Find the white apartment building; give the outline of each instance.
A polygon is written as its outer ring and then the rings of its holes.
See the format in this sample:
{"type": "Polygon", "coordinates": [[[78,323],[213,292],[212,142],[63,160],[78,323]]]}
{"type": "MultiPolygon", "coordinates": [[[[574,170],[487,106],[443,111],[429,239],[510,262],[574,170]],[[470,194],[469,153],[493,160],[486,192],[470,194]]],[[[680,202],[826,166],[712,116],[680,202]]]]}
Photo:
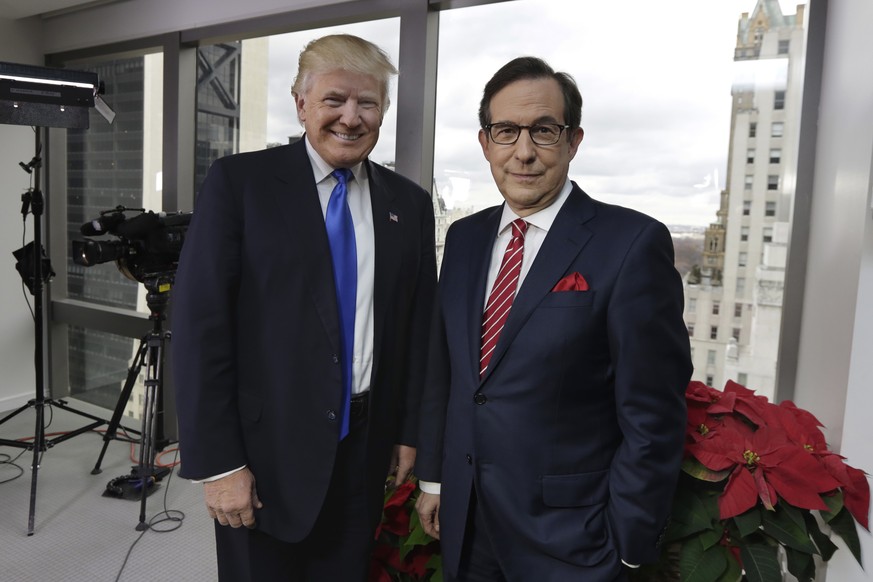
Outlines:
{"type": "Polygon", "coordinates": [[[783,15],[778,0],[759,0],[752,13],[743,13],[738,24],[726,187],[715,222],[706,230],[703,264],[686,277],[685,288],[686,304],[685,319],[689,329],[695,370],[693,378],[719,388],[732,379],[772,399],[774,395],[786,260],[794,195],[803,77],[804,5],[798,5],[796,14],[783,15]]]}

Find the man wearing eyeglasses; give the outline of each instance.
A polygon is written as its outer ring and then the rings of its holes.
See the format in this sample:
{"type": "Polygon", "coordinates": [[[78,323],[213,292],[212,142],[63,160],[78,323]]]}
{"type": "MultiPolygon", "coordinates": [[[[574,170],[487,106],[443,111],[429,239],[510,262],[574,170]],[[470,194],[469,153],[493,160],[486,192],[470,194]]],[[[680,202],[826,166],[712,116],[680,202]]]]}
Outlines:
{"type": "Polygon", "coordinates": [[[673,245],[666,226],[636,211],[595,201],[567,176],[582,139],[581,96],[572,78],[537,58],[525,57],[508,62],[486,85],[479,112],[479,140],[504,204],[455,222],[448,232],[439,286],[440,308],[423,402],[416,472],[423,483],[417,509],[427,532],[440,539],[446,580],[472,582],[625,581],[628,568],[657,559],[681,462],[686,418],[684,391],[691,374],[689,342],[683,319],[682,282],[673,265],[673,245]]]}

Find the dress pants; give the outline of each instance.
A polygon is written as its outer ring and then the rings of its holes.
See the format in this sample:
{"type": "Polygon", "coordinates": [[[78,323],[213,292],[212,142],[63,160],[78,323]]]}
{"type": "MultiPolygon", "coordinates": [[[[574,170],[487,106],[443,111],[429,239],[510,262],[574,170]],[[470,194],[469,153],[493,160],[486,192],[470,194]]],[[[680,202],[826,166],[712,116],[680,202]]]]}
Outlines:
{"type": "Polygon", "coordinates": [[[323,507],[310,534],[298,543],[287,543],[255,529],[233,528],[215,523],[219,582],[365,582],[375,533],[367,517],[366,487],[364,481],[365,472],[367,408],[361,413],[352,415],[350,433],[339,445],[335,467],[323,507]]]}

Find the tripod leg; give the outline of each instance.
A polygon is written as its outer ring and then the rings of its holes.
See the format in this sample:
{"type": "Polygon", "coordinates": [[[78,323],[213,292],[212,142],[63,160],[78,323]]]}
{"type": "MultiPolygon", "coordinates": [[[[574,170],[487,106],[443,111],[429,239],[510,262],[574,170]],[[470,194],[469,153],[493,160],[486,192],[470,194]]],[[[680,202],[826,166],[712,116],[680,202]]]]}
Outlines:
{"type": "Polygon", "coordinates": [[[141,492],[139,522],[136,529],[142,531],[149,528],[146,522],[146,501],[150,484],[155,475],[154,461],[156,453],[155,432],[158,392],[160,384],[163,340],[163,333],[150,334],[148,341],[147,370],[145,385],[145,397],[142,424],[138,470],[141,486],[141,492]]]}
{"type": "Polygon", "coordinates": [[[32,536],[34,532],[35,522],[35,513],[36,497],[38,473],[41,454],[45,448],[44,423],[44,409],[43,402],[38,400],[35,404],[35,416],[36,416],[33,447],[32,474],[27,535],[32,536]]]}
{"type": "Polygon", "coordinates": [[[136,355],[128,371],[127,377],[108,426],[103,438],[103,445],[97,461],[91,473],[95,475],[102,473],[101,465],[110,441],[116,438],[118,427],[125,408],[129,399],[137,377],[138,377],[145,357],[147,346],[147,336],[142,339],[136,355]]]}

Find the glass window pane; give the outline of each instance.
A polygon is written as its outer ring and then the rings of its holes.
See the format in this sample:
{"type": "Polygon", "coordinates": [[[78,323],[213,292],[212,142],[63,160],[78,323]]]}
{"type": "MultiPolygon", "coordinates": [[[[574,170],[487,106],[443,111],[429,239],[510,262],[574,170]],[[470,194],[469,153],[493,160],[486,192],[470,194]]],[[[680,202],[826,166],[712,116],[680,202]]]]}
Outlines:
{"type": "MultiPolygon", "coordinates": [[[[303,126],[298,120],[291,89],[297,70],[297,60],[305,45],[312,40],[330,34],[345,33],[357,35],[373,42],[385,50],[396,67],[399,61],[399,17],[276,35],[240,41],[230,41],[199,47],[198,54],[196,163],[195,191],[201,184],[211,163],[220,156],[284,145],[297,140],[303,135],[303,126]]],[[[372,161],[385,165],[393,165],[395,157],[397,88],[396,81],[391,83],[389,93],[391,105],[385,114],[378,142],[370,156],[372,161]]]]}
{"type": "Polygon", "coordinates": [[[73,247],[73,240],[90,244],[94,265],[85,267],[73,262],[72,251],[68,256],[68,297],[96,304],[148,312],[145,302],[145,291],[136,281],[124,276],[118,268],[132,248],[129,240],[118,237],[118,224],[102,220],[102,229],[109,235],[83,237],[82,226],[101,217],[103,213],[120,207],[134,210],[124,213],[126,220],[135,217],[140,209],[161,211],[163,55],[159,53],[75,65],[76,69],[96,72],[105,86],[103,98],[116,114],[111,125],[94,109],[90,110],[90,127],[86,129],[72,129],[67,132],[67,231],[69,249],[73,247]]]}
{"type": "MultiPolygon", "coordinates": [[[[498,68],[520,54],[537,56],[575,77],[584,98],[582,122],[586,137],[570,167],[570,178],[595,199],[635,208],[671,225],[675,239],[696,237],[703,251],[685,272],[687,289],[705,305],[717,299],[731,303],[747,302],[749,314],[765,310],[768,319],[734,320],[734,310],[696,312],[696,325],[711,332],[720,325],[732,333],[706,334],[691,343],[720,344],[719,353],[726,353],[737,323],[744,343],[733,346],[730,358],[719,358],[714,377],[719,388],[743,369],[760,383],[752,387],[767,396],[774,395],[776,362],[754,357],[756,347],[778,344],[781,294],[784,277],[784,247],[765,256],[762,211],[769,217],[768,224],[791,225],[773,220],[791,215],[803,76],[787,74],[804,68],[805,37],[803,7],[788,1],[739,0],[735,2],[703,4],[689,0],[590,2],[574,0],[519,0],[441,12],[433,188],[448,222],[502,201],[477,141],[477,112],[483,86],[498,68]],[[752,305],[759,272],[764,272],[775,289],[767,305],[752,305]],[[547,44],[530,30],[549,30],[547,44]],[[776,197],[775,207],[757,210],[776,197]],[[616,38],[635,40],[632,47],[616,38]]],[[[683,244],[677,244],[677,265],[682,265],[683,244]]],[[[770,241],[769,248],[788,243],[770,241]]]]}

